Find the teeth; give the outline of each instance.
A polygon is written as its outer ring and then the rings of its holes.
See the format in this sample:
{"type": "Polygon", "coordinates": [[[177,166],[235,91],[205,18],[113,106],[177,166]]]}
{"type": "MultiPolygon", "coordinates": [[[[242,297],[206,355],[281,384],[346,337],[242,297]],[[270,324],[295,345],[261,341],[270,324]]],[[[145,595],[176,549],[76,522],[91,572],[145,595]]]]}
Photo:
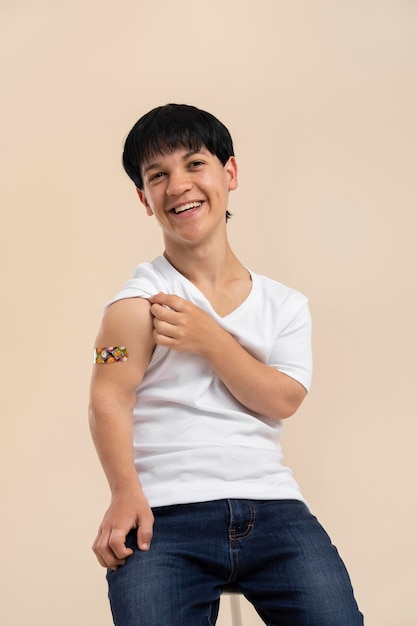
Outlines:
{"type": "Polygon", "coordinates": [[[177,214],[188,210],[194,208],[201,206],[202,203],[200,202],[190,202],[190,203],[183,205],[179,207],[174,208],[174,212],[177,214]]]}

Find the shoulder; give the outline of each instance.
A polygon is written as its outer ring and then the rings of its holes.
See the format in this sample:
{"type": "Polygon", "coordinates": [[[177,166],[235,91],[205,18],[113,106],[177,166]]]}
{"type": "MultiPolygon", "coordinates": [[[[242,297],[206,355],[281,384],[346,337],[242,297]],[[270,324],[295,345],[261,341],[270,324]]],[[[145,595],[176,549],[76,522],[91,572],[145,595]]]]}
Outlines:
{"type": "Polygon", "coordinates": [[[259,296],[275,304],[275,306],[284,306],[293,309],[304,308],[308,303],[308,298],[301,292],[269,277],[251,272],[253,279],[257,284],[259,296]]]}
{"type": "Polygon", "coordinates": [[[119,292],[109,301],[105,304],[104,311],[106,311],[118,301],[135,298],[148,298],[161,291],[166,291],[166,284],[167,280],[164,275],[163,268],[162,257],[157,257],[154,261],[141,263],[135,269],[132,277],[127,281],[119,292]]]}

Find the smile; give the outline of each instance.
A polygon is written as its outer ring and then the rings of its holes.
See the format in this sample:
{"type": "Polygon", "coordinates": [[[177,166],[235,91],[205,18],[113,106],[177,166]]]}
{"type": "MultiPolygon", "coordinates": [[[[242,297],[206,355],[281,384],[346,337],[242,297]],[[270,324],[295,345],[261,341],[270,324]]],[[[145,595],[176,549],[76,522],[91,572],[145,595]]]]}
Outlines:
{"type": "Polygon", "coordinates": [[[177,214],[182,213],[191,209],[200,207],[202,204],[201,200],[196,202],[192,202],[176,207],[174,207],[173,211],[177,214]]]}

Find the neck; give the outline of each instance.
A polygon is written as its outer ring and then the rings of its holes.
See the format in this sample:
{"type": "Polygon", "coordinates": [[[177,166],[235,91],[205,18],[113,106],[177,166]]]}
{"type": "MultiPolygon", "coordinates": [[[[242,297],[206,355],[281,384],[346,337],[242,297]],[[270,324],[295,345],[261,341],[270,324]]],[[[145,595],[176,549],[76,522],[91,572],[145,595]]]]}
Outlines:
{"type": "Polygon", "coordinates": [[[187,248],[180,250],[172,250],[167,246],[164,255],[171,264],[183,275],[189,280],[197,285],[204,283],[214,285],[229,280],[231,275],[247,271],[234,254],[227,240],[223,246],[210,245],[196,248],[187,248]]]}

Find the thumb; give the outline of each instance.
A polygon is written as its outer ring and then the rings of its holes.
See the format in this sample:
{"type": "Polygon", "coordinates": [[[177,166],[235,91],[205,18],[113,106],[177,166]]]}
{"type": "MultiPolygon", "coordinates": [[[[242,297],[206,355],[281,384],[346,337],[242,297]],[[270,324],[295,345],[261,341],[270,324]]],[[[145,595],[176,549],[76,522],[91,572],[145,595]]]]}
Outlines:
{"type": "Polygon", "coordinates": [[[138,548],[143,551],[149,550],[153,534],[153,519],[147,520],[142,520],[138,527],[137,534],[137,540],[138,548]]]}

